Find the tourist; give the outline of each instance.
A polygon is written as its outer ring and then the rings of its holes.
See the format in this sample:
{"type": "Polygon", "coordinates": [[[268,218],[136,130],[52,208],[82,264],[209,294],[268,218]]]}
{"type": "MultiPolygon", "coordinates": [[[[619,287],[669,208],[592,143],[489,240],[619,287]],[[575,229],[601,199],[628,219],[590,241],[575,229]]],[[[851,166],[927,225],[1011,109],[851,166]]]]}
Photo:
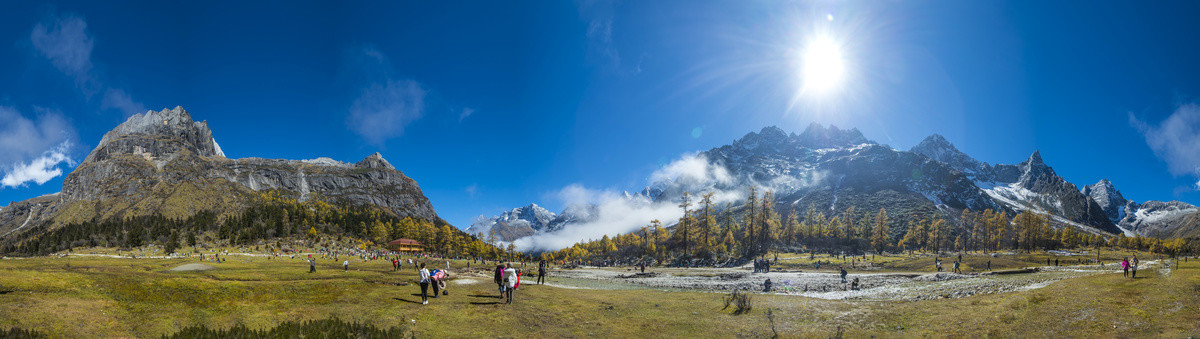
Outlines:
{"type": "Polygon", "coordinates": [[[991,270],[991,260],[989,260],[987,261],[986,270],[989,271],[991,270]]]}
{"type": "Polygon", "coordinates": [[[764,288],[763,292],[771,292],[772,284],[772,282],[770,278],[767,278],[764,283],[764,288]]]}
{"type": "Polygon", "coordinates": [[[310,265],[310,269],[309,273],[315,273],[315,260],[311,259],[309,261],[310,265]]]}
{"type": "Polygon", "coordinates": [[[503,272],[504,285],[505,289],[504,289],[507,298],[506,303],[511,304],[513,300],[513,294],[519,283],[519,275],[517,271],[514,267],[506,267],[503,272]]]}
{"type": "Polygon", "coordinates": [[[857,278],[854,278],[851,284],[851,290],[858,290],[860,282],[859,277],[855,277],[857,278]]]}
{"type": "Polygon", "coordinates": [[[839,267],[841,280],[841,284],[842,282],[844,284],[847,283],[847,274],[848,274],[844,267],[839,267]]]}
{"type": "Polygon", "coordinates": [[[349,264],[348,259],[346,262],[345,260],[343,264],[344,268],[344,271],[348,271],[348,266],[349,264]]]}
{"type": "Polygon", "coordinates": [[[497,298],[504,298],[505,288],[503,277],[504,272],[508,265],[502,264],[497,266],[495,269],[494,276],[494,283],[496,283],[500,292],[500,296],[497,298]]]}
{"type": "Polygon", "coordinates": [[[1135,254],[1132,263],[1132,267],[1131,265],[1132,272],[1131,274],[1132,278],[1136,279],[1136,275],[1139,263],[1138,259],[1135,254]]]}
{"type": "Polygon", "coordinates": [[[960,274],[961,274],[960,267],[960,263],[959,261],[955,261],[953,265],[953,273],[960,274]]]}
{"type": "MultiPolygon", "coordinates": [[[[544,284],[544,281],[546,273],[546,262],[543,260],[539,262],[538,275],[537,282],[540,286],[540,284],[544,284]]],[[[644,264],[643,267],[642,271],[644,272],[644,264]]]]}
{"type": "Polygon", "coordinates": [[[430,282],[430,272],[426,268],[425,263],[421,263],[419,267],[419,284],[421,292],[422,304],[428,304],[428,297],[427,293],[430,282]]]}
{"type": "Polygon", "coordinates": [[[1128,257],[1125,257],[1122,262],[1121,266],[1123,270],[1123,276],[1127,278],[1129,277],[1130,261],[1129,263],[1128,257]]]}

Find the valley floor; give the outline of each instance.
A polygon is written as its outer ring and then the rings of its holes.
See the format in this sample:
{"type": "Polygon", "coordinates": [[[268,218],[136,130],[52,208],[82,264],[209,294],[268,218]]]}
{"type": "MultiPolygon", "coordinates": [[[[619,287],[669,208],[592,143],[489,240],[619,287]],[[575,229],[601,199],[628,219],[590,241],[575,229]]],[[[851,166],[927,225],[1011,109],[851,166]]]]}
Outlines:
{"type": "MultiPolygon", "coordinates": [[[[1139,270],[1138,279],[1124,278],[1120,272],[1078,268],[1081,273],[1061,277],[1059,269],[1015,275],[1047,280],[1030,287],[969,296],[926,293],[930,298],[855,296],[829,298],[803,293],[753,294],[751,312],[737,315],[724,307],[724,285],[662,286],[635,279],[681,279],[694,282],[731,281],[731,289],[760,280],[761,274],[748,274],[750,269],[648,268],[656,277],[632,277],[628,268],[589,268],[555,271],[547,286],[525,279],[512,304],[502,304],[486,266],[454,261],[448,294],[421,306],[413,268],[393,272],[390,262],[351,260],[350,271],[343,271],[341,261],[321,260],[316,273],[308,273],[308,264],[298,259],[232,255],[223,263],[203,262],[214,269],[171,271],[177,267],[198,262],[195,258],[181,259],[78,256],[0,260],[0,328],[20,327],[59,337],[153,337],[168,335],[190,324],[225,328],[239,323],[254,328],[269,328],[282,321],[333,317],[385,326],[407,326],[418,337],[544,336],[549,337],[642,337],[648,334],[671,337],[770,337],[773,331],[784,337],[873,336],[966,336],[1039,337],[1148,336],[1183,337],[1200,335],[1200,262],[1162,259],[1152,268],[1139,270]]],[[[878,267],[851,270],[850,276],[868,277],[885,287],[887,275],[912,279],[932,273],[923,267],[934,258],[919,255],[880,258],[878,267]]],[[[808,257],[780,258],[785,272],[775,272],[779,280],[832,279],[830,268],[808,269],[808,257]]],[[[1002,257],[968,256],[966,262],[993,257],[994,270],[1044,266],[1045,253],[1002,257]]],[[[900,283],[922,286],[991,279],[967,273],[959,279],[900,283]]]]}

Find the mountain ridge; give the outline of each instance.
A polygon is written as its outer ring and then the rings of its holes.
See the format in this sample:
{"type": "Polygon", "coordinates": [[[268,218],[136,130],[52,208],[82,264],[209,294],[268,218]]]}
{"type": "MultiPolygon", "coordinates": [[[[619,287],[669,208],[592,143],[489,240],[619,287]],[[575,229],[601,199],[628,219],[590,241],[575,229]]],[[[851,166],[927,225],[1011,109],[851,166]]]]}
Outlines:
{"type": "Polygon", "coordinates": [[[327,158],[300,160],[251,158],[227,159],[205,121],[193,121],[189,112],[178,107],[136,114],[104,135],[96,147],[64,180],[61,193],[13,203],[0,211],[0,241],[33,224],[49,223],[59,225],[90,220],[158,214],[174,218],[182,218],[207,210],[220,214],[236,212],[246,207],[260,191],[274,191],[296,200],[320,199],[332,202],[374,205],[393,215],[443,223],[415,181],[396,169],[377,152],[354,164],[340,162],[327,158]]]}

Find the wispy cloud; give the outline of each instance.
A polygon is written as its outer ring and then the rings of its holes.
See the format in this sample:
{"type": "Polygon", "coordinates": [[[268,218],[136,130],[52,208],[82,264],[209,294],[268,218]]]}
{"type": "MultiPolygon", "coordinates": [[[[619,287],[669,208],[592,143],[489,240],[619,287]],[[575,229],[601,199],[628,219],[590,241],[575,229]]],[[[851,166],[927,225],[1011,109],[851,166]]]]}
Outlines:
{"type": "Polygon", "coordinates": [[[109,87],[95,69],[91,54],[94,47],[94,39],[88,31],[86,21],[72,13],[60,16],[37,23],[30,34],[30,40],[37,54],[64,74],[74,79],[76,86],[89,101],[97,94],[103,93],[100,104],[102,110],[115,109],[127,116],[145,111],[145,106],[132,98],[125,90],[109,87]]]}
{"type": "Polygon", "coordinates": [[[104,97],[101,104],[102,109],[116,109],[126,115],[130,115],[144,112],[147,110],[144,104],[133,100],[124,90],[109,88],[105,93],[104,97]]]}
{"type": "Polygon", "coordinates": [[[380,145],[388,139],[402,135],[406,126],[424,115],[426,91],[417,82],[410,80],[390,80],[383,83],[373,83],[361,90],[361,94],[354,101],[349,110],[348,123],[351,129],[372,144],[380,145]]]}
{"type": "MultiPolygon", "coordinates": [[[[1143,135],[1149,147],[1154,151],[1155,155],[1166,162],[1170,173],[1177,176],[1190,175],[1200,179],[1200,105],[1190,103],[1181,105],[1168,117],[1156,125],[1139,119],[1132,113],[1128,114],[1129,123],[1143,135]]],[[[1200,190],[1200,180],[1194,187],[1200,190]]]]}
{"type": "Polygon", "coordinates": [[[365,72],[368,82],[358,93],[348,110],[347,125],[349,129],[363,137],[368,142],[379,146],[389,139],[403,135],[405,128],[425,114],[427,90],[415,80],[394,78],[390,62],[386,56],[376,48],[368,46],[363,48],[350,61],[357,64],[355,68],[365,72]]]}
{"type": "Polygon", "coordinates": [[[30,36],[31,42],[40,55],[46,58],[59,70],[82,81],[89,77],[92,68],[91,55],[94,44],[92,37],[86,32],[87,24],[83,19],[73,15],[66,15],[54,19],[53,22],[39,22],[34,28],[30,36]]]}
{"type": "Polygon", "coordinates": [[[35,121],[23,116],[14,108],[0,106],[0,170],[3,174],[0,185],[8,187],[16,187],[31,181],[40,184],[62,174],[58,166],[63,163],[73,164],[68,156],[75,133],[73,128],[60,113],[42,108],[35,109],[40,113],[35,121]]]}
{"type": "Polygon", "coordinates": [[[471,198],[475,198],[479,192],[479,185],[476,183],[474,183],[469,186],[467,186],[464,190],[468,195],[471,198]]]}
{"type": "Polygon", "coordinates": [[[463,108],[459,116],[459,121],[461,122],[468,117],[472,115],[475,111],[474,109],[470,108],[463,108]]]}
{"type": "MultiPolygon", "coordinates": [[[[589,53],[607,63],[614,68],[621,68],[621,55],[613,43],[613,29],[614,9],[617,2],[610,0],[579,0],[577,2],[580,18],[588,24],[586,34],[589,41],[589,53]]],[[[636,70],[640,73],[640,64],[636,70]]]]}

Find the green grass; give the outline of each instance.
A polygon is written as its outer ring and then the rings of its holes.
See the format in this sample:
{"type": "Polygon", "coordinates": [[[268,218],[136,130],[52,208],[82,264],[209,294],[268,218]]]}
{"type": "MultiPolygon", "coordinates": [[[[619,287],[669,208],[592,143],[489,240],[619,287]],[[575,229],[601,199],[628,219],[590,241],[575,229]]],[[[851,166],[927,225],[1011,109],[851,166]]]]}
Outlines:
{"type": "MultiPolygon", "coordinates": [[[[833,301],[781,295],[752,295],[753,311],[738,316],[723,308],[725,294],[665,291],[649,289],[601,290],[568,289],[525,284],[511,305],[500,304],[490,277],[464,277],[473,272],[487,275],[487,266],[465,270],[463,261],[453,263],[458,278],[478,280],[478,284],[450,284],[450,294],[420,306],[417,285],[395,286],[416,280],[412,268],[393,273],[389,262],[352,262],[350,272],[342,272],[340,261],[322,260],[316,274],[307,273],[307,264],[299,260],[231,256],[215,270],[198,272],[169,272],[170,268],[196,260],[172,259],[48,258],[0,260],[0,328],[32,329],[52,337],[154,337],[170,335],[192,326],[226,330],[239,325],[251,330],[268,330],[282,323],[333,318],[387,329],[403,325],[416,336],[484,337],[491,336],[514,337],[533,332],[546,337],[642,337],[648,335],[671,337],[723,337],[770,336],[771,330],[766,311],[774,313],[776,330],[784,337],[833,336],[840,326],[846,336],[924,336],[1079,337],[1150,336],[1183,337],[1200,335],[1200,262],[1190,261],[1163,278],[1156,270],[1141,270],[1141,279],[1125,279],[1119,274],[1105,274],[1065,280],[1031,291],[913,302],[833,301]]],[[[922,267],[922,258],[894,257],[895,268],[922,267]]],[[[1015,258],[1013,262],[1037,261],[1038,254],[1015,258]]]]}

